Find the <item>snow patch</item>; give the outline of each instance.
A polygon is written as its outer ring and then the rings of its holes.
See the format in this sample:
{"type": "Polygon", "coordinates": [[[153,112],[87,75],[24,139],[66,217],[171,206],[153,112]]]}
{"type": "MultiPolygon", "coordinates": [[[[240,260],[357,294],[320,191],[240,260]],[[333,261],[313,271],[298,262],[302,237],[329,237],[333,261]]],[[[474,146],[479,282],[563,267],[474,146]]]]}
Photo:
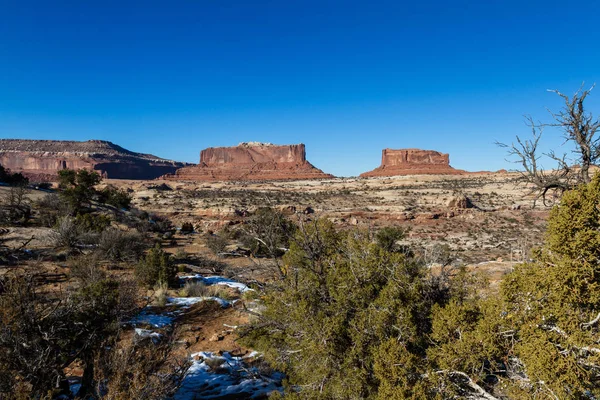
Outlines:
{"type": "Polygon", "coordinates": [[[258,353],[253,352],[244,357],[234,357],[225,351],[221,357],[210,352],[200,352],[192,355],[193,362],[188,370],[180,388],[174,396],[174,400],[213,399],[228,396],[243,396],[251,399],[262,398],[275,391],[282,391],[283,373],[276,372],[269,376],[260,374],[257,368],[246,365],[246,360],[256,357],[258,353]],[[212,365],[221,363],[215,372],[206,362],[212,365]]]}
{"type": "Polygon", "coordinates": [[[131,320],[130,323],[135,326],[136,325],[149,325],[156,328],[162,328],[169,325],[173,324],[174,317],[169,315],[161,314],[155,314],[149,313],[144,310],[131,320]]]}
{"type": "Polygon", "coordinates": [[[229,301],[216,297],[173,297],[167,299],[168,303],[180,306],[189,307],[194,304],[205,301],[214,301],[220,304],[224,309],[232,305],[229,301]]]}
{"type": "Polygon", "coordinates": [[[248,291],[254,291],[246,285],[242,283],[235,281],[231,279],[220,276],[211,276],[205,277],[199,274],[191,275],[179,277],[182,281],[200,281],[206,285],[221,285],[237,289],[240,293],[244,293],[248,291]]]}

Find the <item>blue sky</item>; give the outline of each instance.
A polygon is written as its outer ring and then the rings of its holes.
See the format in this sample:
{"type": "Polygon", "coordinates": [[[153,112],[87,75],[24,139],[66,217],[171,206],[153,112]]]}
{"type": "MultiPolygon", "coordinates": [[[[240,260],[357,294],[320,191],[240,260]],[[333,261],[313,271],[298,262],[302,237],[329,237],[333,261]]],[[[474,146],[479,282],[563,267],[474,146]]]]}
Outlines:
{"type": "MultiPolygon", "coordinates": [[[[571,6],[564,1],[328,1],[202,1],[54,1],[0,0],[0,138],[70,139],[75,140],[106,139],[132,150],[184,161],[197,162],[201,148],[234,145],[242,141],[265,141],[281,144],[306,143],[308,159],[319,168],[337,175],[352,176],[379,166],[382,148],[421,148],[449,152],[452,166],[473,171],[512,168],[494,141],[511,142],[516,134],[526,136],[530,133],[523,121],[523,113],[547,122],[546,108],[559,109],[560,99],[545,89],[558,89],[571,94],[582,84],[600,83],[600,30],[598,26],[599,3],[585,0],[571,6]]],[[[600,87],[589,98],[588,109],[600,112],[600,87]]],[[[560,132],[547,131],[547,147],[560,146],[560,132]]]]}

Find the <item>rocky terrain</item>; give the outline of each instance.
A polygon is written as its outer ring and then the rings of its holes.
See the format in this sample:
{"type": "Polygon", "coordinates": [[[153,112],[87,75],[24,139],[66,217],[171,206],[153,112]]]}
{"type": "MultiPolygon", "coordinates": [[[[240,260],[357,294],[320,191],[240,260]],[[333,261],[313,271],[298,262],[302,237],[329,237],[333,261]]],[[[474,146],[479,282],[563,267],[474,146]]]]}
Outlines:
{"type": "Polygon", "coordinates": [[[147,182],[122,181],[113,183],[133,191],[134,202],[139,208],[168,217],[177,224],[192,223],[198,231],[213,232],[242,223],[246,215],[252,214],[258,207],[269,206],[279,208],[292,218],[302,215],[308,215],[314,218],[328,218],[341,227],[351,229],[358,227],[376,229],[386,226],[400,226],[408,230],[407,244],[428,247],[447,246],[457,258],[472,264],[494,260],[520,260],[526,257],[530,248],[540,243],[548,209],[531,207],[533,201],[525,196],[529,190],[514,183],[515,175],[500,173],[455,175],[419,175],[370,178],[338,178],[317,180],[236,182],[219,182],[161,181],[147,182]]]}
{"type": "Polygon", "coordinates": [[[0,139],[0,164],[14,172],[20,172],[34,180],[46,181],[55,179],[59,170],[65,169],[79,169],[83,168],[97,171],[104,177],[114,179],[153,179],[165,174],[170,173],[188,164],[164,159],[151,155],[132,152],[108,141],[92,140],[82,142],[74,141],[34,140],[12,139],[0,139]]]}
{"type": "Polygon", "coordinates": [[[186,167],[179,169],[174,173],[165,175],[164,178],[168,180],[209,181],[279,180],[318,179],[331,178],[332,176],[316,168],[306,160],[305,144],[287,145],[275,145],[268,143],[251,143],[241,143],[235,147],[219,147],[202,150],[199,165],[186,167]]]}
{"type": "Polygon", "coordinates": [[[382,161],[380,166],[372,171],[366,172],[359,176],[364,177],[389,176],[402,175],[431,174],[458,174],[465,173],[465,171],[455,169],[450,166],[449,161],[449,154],[446,154],[431,150],[409,149],[384,149],[382,152],[382,161]]]}

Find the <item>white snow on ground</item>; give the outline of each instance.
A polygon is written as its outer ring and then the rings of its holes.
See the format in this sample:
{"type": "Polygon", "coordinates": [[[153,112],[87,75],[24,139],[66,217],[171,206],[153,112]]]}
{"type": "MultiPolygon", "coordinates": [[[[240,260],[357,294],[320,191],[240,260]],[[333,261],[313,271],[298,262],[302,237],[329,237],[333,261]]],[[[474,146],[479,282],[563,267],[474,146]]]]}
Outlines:
{"type": "Polygon", "coordinates": [[[141,338],[150,338],[154,341],[158,342],[161,338],[163,336],[159,333],[153,331],[139,328],[135,328],[135,334],[141,338]]]}
{"type": "Polygon", "coordinates": [[[152,326],[156,328],[162,328],[172,324],[174,317],[169,315],[161,314],[156,314],[148,313],[145,309],[136,316],[129,322],[133,325],[139,324],[144,325],[144,324],[152,326]]]}
{"type": "Polygon", "coordinates": [[[254,290],[242,283],[220,276],[212,276],[204,277],[199,274],[192,275],[184,276],[180,277],[181,280],[186,281],[190,280],[195,281],[200,281],[207,285],[221,285],[237,289],[241,293],[254,290]]]}
{"type": "Polygon", "coordinates": [[[221,357],[210,352],[201,352],[192,355],[193,364],[188,370],[181,387],[175,395],[173,400],[213,399],[228,395],[243,399],[251,399],[261,397],[273,392],[283,390],[281,383],[284,374],[276,372],[269,376],[261,375],[257,369],[246,364],[245,360],[256,356],[256,351],[244,357],[233,357],[226,351],[221,357]],[[215,371],[206,363],[207,359],[211,365],[215,365],[219,359],[222,363],[215,371]]]}
{"type": "Polygon", "coordinates": [[[231,303],[223,299],[216,297],[173,297],[167,299],[168,303],[181,306],[188,307],[194,304],[204,301],[214,301],[220,304],[224,308],[230,307],[231,303]]]}

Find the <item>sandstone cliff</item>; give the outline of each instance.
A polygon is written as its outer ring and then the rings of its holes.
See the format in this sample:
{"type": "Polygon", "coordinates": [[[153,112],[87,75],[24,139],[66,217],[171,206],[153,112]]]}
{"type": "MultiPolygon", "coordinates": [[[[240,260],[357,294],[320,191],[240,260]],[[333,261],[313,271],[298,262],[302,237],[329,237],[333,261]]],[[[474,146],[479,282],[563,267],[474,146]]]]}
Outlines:
{"type": "Polygon", "coordinates": [[[0,164],[14,172],[20,172],[34,180],[51,180],[55,179],[59,170],[66,169],[79,169],[83,168],[98,171],[103,177],[118,179],[153,179],[167,173],[171,173],[188,164],[163,159],[152,155],[133,152],[107,141],[91,140],[83,142],[73,141],[34,140],[0,139],[0,164]]]}
{"type": "Polygon", "coordinates": [[[244,180],[294,180],[328,178],[334,177],[316,168],[306,160],[305,144],[289,145],[275,145],[268,143],[252,143],[241,143],[235,147],[226,147],[208,148],[200,152],[200,164],[179,169],[173,174],[167,174],[162,178],[176,180],[211,181],[244,180]]]}
{"type": "Polygon", "coordinates": [[[384,149],[382,152],[382,159],[381,166],[373,170],[359,175],[363,177],[390,176],[403,175],[430,174],[460,174],[466,171],[454,169],[449,164],[449,155],[435,151],[415,149],[384,149]]]}

